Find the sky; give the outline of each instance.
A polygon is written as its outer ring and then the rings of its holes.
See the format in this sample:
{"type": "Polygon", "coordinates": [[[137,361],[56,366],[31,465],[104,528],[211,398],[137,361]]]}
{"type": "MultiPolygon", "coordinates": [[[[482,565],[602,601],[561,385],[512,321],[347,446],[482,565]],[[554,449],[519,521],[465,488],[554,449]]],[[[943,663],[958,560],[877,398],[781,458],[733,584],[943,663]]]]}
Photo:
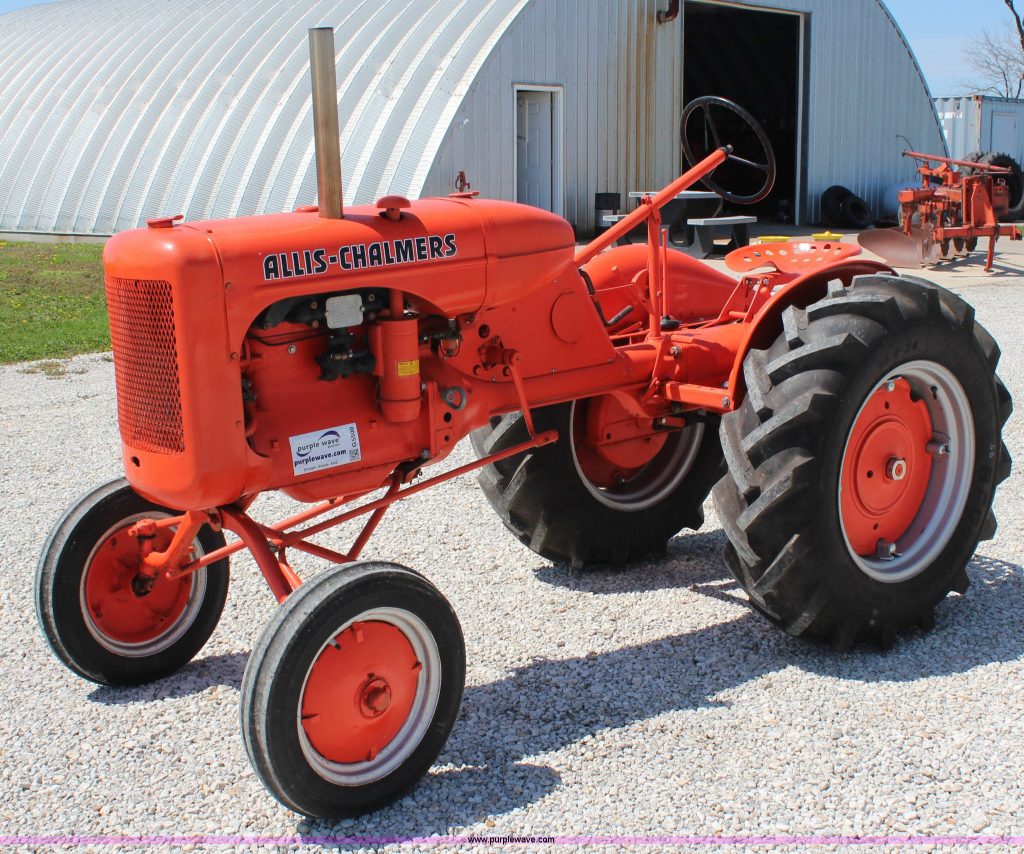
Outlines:
{"type": "MultiPolygon", "coordinates": [[[[1012,19],[1002,0],[884,0],[906,35],[919,61],[934,96],[938,97],[964,93],[960,84],[971,78],[971,73],[963,59],[964,39],[985,29],[995,30],[1012,25],[1012,19]]],[[[0,0],[0,14],[20,8],[37,4],[39,0],[0,0]]]]}
{"type": "MultiPolygon", "coordinates": [[[[972,74],[963,58],[964,40],[986,29],[994,31],[1013,26],[1013,19],[1003,0],[885,0],[886,4],[901,27],[917,57],[933,95],[939,97],[966,93],[959,84],[971,78],[972,74]]],[[[1024,8],[1024,3],[1017,3],[1019,9],[1024,8]]]]}

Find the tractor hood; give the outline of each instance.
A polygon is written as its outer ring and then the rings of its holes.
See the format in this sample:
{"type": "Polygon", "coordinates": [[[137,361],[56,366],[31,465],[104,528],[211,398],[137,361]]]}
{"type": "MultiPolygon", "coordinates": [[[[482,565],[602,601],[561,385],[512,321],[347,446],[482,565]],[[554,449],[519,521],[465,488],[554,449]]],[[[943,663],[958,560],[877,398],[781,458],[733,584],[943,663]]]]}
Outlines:
{"type": "Polygon", "coordinates": [[[343,219],[322,219],[313,207],[291,213],[189,223],[188,228],[207,233],[221,258],[224,278],[253,301],[246,322],[267,304],[294,294],[364,287],[397,288],[449,317],[517,299],[548,282],[573,261],[574,237],[571,226],[562,218],[533,207],[506,202],[461,197],[420,200],[412,203],[388,196],[375,206],[347,207],[343,219]],[[398,219],[387,217],[386,204],[409,205],[393,209],[398,219]]]}

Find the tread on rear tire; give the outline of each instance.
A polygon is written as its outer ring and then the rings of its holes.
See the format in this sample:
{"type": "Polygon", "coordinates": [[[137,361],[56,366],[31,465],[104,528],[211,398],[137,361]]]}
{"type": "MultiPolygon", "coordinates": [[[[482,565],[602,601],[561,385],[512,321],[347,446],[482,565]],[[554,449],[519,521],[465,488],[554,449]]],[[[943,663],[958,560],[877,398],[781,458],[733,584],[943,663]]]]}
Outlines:
{"type": "MultiPolygon", "coordinates": [[[[666,553],[667,541],[684,528],[698,530],[704,523],[703,503],[724,470],[717,432],[712,424],[694,424],[688,438],[680,432],[670,435],[669,442],[692,442],[689,451],[681,447],[675,454],[667,444],[665,456],[657,457],[635,477],[642,479],[645,471],[656,472],[661,465],[668,473],[668,480],[653,481],[646,500],[630,502],[628,484],[623,495],[601,490],[588,481],[577,463],[572,437],[576,403],[565,403],[532,410],[537,431],[558,430],[558,442],[483,467],[479,476],[480,487],[506,527],[531,550],[552,561],[568,563],[577,570],[591,564],[616,565],[666,553]]],[[[519,412],[493,419],[491,426],[475,431],[470,437],[478,458],[525,441],[529,435],[519,412]]]]}
{"type": "MultiPolygon", "coordinates": [[[[721,437],[729,472],[714,489],[715,507],[729,539],[725,559],[756,610],[794,636],[817,637],[844,649],[861,640],[889,646],[899,631],[912,626],[932,627],[934,606],[952,590],[964,592],[969,584],[965,568],[980,540],[993,537],[996,526],[991,506],[996,486],[1010,474],[1010,457],[999,433],[1013,409],[1009,394],[995,373],[1000,351],[991,336],[974,320],[973,308],[952,293],[917,278],[876,275],[857,277],[848,289],[836,283],[827,296],[804,309],[790,306],[783,314],[783,332],[768,350],[751,350],[743,365],[748,394],[740,407],[722,419],[721,437]],[[839,484],[851,431],[868,399],[904,365],[934,365],[933,375],[952,375],[969,405],[969,430],[974,449],[969,485],[958,517],[942,530],[946,545],[901,575],[884,576],[886,564],[856,553],[847,538],[839,484]]],[[[909,538],[929,524],[924,500],[906,533],[909,538]]],[[[940,470],[930,466],[927,481],[940,483],[940,470]]],[[[932,399],[942,400],[933,386],[932,399]]]]}

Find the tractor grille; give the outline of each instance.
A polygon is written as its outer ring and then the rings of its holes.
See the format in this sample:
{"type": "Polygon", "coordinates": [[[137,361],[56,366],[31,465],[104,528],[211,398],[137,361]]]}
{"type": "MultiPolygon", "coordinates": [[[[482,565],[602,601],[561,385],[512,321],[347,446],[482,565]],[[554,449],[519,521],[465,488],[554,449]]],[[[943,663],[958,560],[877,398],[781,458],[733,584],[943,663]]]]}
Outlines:
{"type": "Polygon", "coordinates": [[[171,286],[169,282],[106,277],[106,288],[116,379],[119,423],[122,439],[130,447],[157,453],[178,454],[184,452],[184,437],[171,286]]]}

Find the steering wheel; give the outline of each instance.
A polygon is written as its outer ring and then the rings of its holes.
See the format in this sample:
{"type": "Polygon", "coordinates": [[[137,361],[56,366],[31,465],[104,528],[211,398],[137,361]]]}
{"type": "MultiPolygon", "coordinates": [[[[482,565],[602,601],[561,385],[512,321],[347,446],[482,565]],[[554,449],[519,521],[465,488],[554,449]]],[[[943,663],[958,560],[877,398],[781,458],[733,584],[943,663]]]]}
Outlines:
{"type": "Polygon", "coordinates": [[[710,189],[727,201],[737,204],[752,204],[762,200],[772,191],[777,174],[776,160],[771,144],[763,128],[749,112],[734,102],[718,96],[704,96],[691,101],[685,108],[681,116],[680,127],[681,142],[685,156],[691,167],[716,149],[726,149],[728,162],[733,162],[744,168],[764,175],[763,183],[757,191],[749,195],[742,195],[725,190],[706,174],[701,181],[710,189]],[[712,107],[718,107],[734,113],[752,130],[760,146],[763,157],[753,160],[737,155],[732,146],[723,143],[712,112],[712,107]],[[703,117],[704,156],[697,158],[692,147],[689,132],[690,119],[699,112],[703,117]]]}

